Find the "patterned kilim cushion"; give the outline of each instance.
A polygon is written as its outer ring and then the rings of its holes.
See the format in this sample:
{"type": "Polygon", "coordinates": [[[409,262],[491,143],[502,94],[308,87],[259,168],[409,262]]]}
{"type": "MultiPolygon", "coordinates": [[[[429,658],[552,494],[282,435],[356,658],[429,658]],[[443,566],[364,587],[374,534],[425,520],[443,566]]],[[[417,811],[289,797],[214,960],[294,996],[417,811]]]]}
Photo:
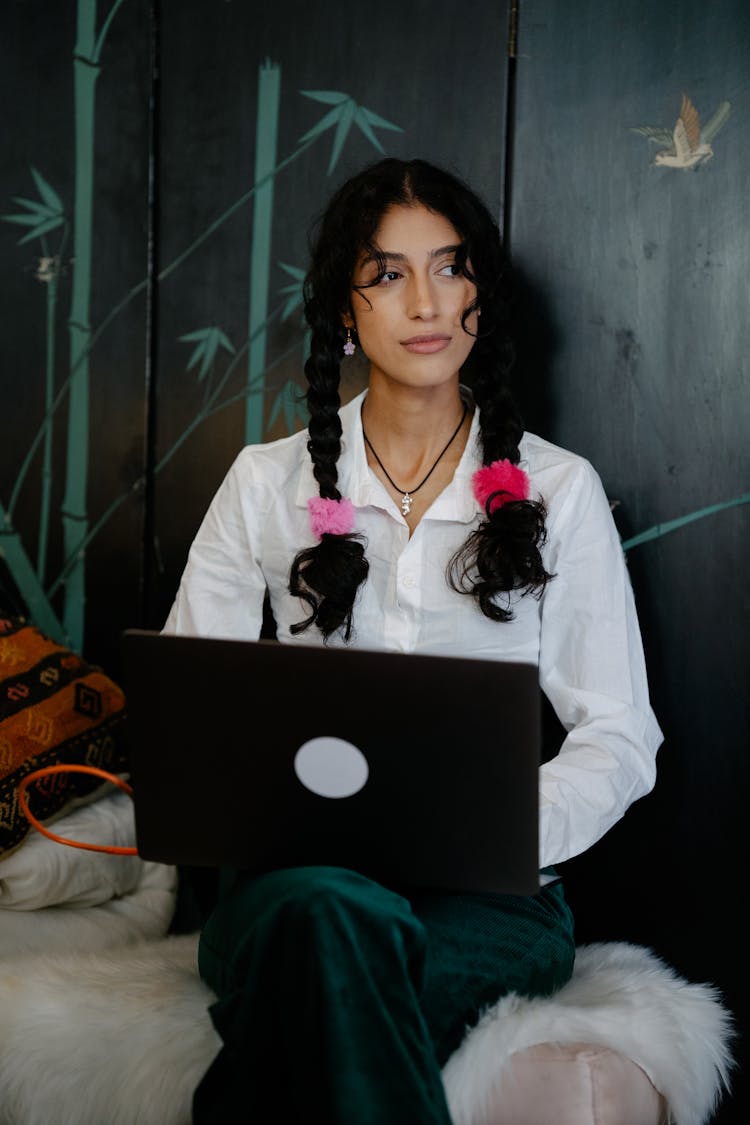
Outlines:
{"type": "MultiPolygon", "coordinates": [[[[19,846],[32,828],[18,805],[17,787],[23,776],[41,767],[63,763],[95,766],[117,775],[128,771],[125,744],[125,694],[100,668],[87,664],[78,654],[55,642],[21,618],[0,618],[0,858],[19,846]]],[[[27,793],[30,810],[43,824],[58,818],[71,806],[93,799],[110,787],[97,776],[75,773],[53,774],[30,786],[27,793]]]]}

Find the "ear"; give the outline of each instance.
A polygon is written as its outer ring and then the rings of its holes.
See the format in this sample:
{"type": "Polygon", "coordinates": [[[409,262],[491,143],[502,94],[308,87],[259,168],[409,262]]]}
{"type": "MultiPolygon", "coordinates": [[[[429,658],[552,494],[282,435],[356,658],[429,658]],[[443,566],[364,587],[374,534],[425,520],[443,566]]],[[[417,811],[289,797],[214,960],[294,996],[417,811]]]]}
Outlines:
{"type": "Polygon", "coordinates": [[[342,313],[341,320],[344,328],[353,330],[355,327],[355,322],[350,312],[346,311],[347,312],[342,313]]]}

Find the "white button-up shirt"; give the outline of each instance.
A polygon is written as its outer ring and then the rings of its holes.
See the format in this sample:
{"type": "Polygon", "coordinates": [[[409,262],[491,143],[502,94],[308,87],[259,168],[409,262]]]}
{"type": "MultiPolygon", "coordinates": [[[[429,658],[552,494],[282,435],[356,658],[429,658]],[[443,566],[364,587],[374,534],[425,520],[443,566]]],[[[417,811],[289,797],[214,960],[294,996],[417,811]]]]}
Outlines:
{"type": "MultiPolygon", "coordinates": [[[[557,755],[540,767],[540,866],[554,865],[586,850],[620,818],[631,803],[654,787],[656,753],[663,737],[650,706],[642,645],[624,554],[600,479],[588,461],[527,432],[521,441],[521,464],[531,479],[532,494],[547,506],[547,539],[542,551],[545,568],[554,575],[541,597],[512,595],[513,620],[505,624],[485,618],[472,598],[455,592],[446,582],[446,563],[483,516],[471,489],[471,476],[480,465],[478,411],[454,478],[433,503],[411,535],[400,510],[367,464],[361,422],[362,393],[342,409],[342,452],[338,462],[340,490],[356,507],[355,529],[366,537],[369,573],[354,605],[352,646],[528,662],[538,665],[540,684],[567,733],[557,755]]],[[[307,448],[307,430],[276,441],[247,447],[239,453],[211,503],[193,544],[164,632],[257,640],[261,630],[264,594],[267,589],[281,643],[323,643],[315,627],[294,638],[289,626],[306,618],[310,609],[288,592],[289,569],[298,550],[314,544],[306,501],[318,493],[307,448]]],[[[337,635],[328,644],[344,645],[337,635]]]]}

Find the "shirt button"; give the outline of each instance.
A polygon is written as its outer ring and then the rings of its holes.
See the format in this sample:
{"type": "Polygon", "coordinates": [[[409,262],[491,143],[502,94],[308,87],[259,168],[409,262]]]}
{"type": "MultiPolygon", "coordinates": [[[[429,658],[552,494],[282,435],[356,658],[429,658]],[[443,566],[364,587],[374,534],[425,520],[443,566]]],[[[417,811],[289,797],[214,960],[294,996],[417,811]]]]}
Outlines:
{"type": "Polygon", "coordinates": [[[402,582],[403,586],[407,588],[412,588],[415,584],[415,579],[413,575],[409,574],[404,576],[402,582]]]}

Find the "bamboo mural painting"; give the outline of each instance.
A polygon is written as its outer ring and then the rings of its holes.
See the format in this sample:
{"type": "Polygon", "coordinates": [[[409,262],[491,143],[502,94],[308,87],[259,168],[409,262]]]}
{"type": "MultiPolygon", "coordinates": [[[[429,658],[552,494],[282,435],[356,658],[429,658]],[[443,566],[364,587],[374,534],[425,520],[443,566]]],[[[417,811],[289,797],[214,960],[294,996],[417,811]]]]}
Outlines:
{"type": "MultiPolygon", "coordinates": [[[[41,252],[35,277],[46,286],[45,314],[45,371],[44,416],[34,444],[42,446],[42,472],[36,571],[32,566],[18,533],[14,531],[12,521],[15,491],[7,511],[0,505],[0,551],[25,598],[33,619],[52,635],[63,638],[63,628],[46,597],[43,587],[45,577],[51,505],[52,471],[52,427],[55,404],[54,393],[58,279],[69,230],[61,198],[37,169],[32,166],[31,171],[39,196],[39,201],[17,196],[12,200],[22,208],[20,212],[2,215],[3,221],[31,228],[18,241],[20,246],[38,238],[41,252]],[[56,251],[51,254],[47,235],[60,227],[64,229],[56,251]]],[[[32,456],[28,455],[24,466],[30,465],[32,456]]]]}
{"type": "Polygon", "coordinates": [[[52,424],[54,409],[56,331],[59,273],[69,232],[69,225],[65,219],[63,202],[58,194],[36,168],[32,166],[31,171],[39,196],[39,200],[16,196],[12,200],[23,209],[18,213],[2,215],[2,219],[7,222],[29,227],[30,231],[18,240],[19,246],[39,238],[41,252],[34,277],[45,286],[45,366],[44,417],[39,436],[42,447],[41,499],[40,504],[36,575],[40,583],[44,581],[46,566],[51,500],[52,472],[52,424]],[[63,226],[62,236],[55,252],[51,252],[47,235],[63,226]]]}
{"type": "MultiPolygon", "coordinates": [[[[121,506],[141,496],[144,476],[110,499],[100,513],[88,512],[90,419],[89,398],[92,352],[111,322],[147,287],[146,278],[132,287],[92,330],[91,298],[95,277],[93,246],[96,171],[95,112],[102,46],[123,0],[114,0],[97,34],[97,0],[78,0],[76,38],[73,56],[74,153],[72,223],[66,217],[62,198],[35,166],[31,170],[38,198],[12,197],[21,210],[0,218],[25,229],[20,242],[38,242],[40,252],[38,278],[46,284],[44,410],[35,436],[20,465],[6,508],[0,502],[0,552],[33,621],[56,640],[82,652],[86,620],[86,551],[121,506]],[[61,262],[71,226],[73,243],[67,370],[59,386],[55,386],[55,359],[61,262]],[[37,460],[42,460],[36,560],[34,567],[13,518],[27,477],[37,460]],[[64,494],[59,513],[52,509],[53,419],[67,406],[64,494]],[[50,527],[56,517],[62,529],[62,561],[55,576],[48,575],[50,527]],[[59,231],[59,243],[53,248],[49,236],[59,231]]],[[[244,406],[245,441],[256,442],[282,418],[289,433],[306,421],[297,383],[291,378],[269,378],[291,354],[307,354],[310,338],[300,318],[294,342],[279,354],[268,355],[268,328],[278,319],[286,321],[301,309],[304,271],[301,265],[273,259],[275,179],[332,133],[326,173],[333,173],[354,125],[377,153],[384,154],[378,131],[401,131],[401,127],[356,102],[347,92],[332,90],[300,90],[301,97],[327,108],[313,126],[299,136],[292,151],[280,159],[277,150],[282,97],[281,66],[267,58],[259,67],[253,184],[191,240],[185,249],[159,271],[157,282],[164,282],[231,220],[245,221],[252,206],[252,230],[248,253],[247,339],[233,341],[231,327],[214,324],[188,328],[177,340],[188,346],[184,369],[196,379],[199,398],[188,422],[154,467],[157,476],[208,418],[233,406],[244,406]],[[286,276],[276,304],[269,299],[273,270],[277,268],[286,276]]],[[[623,544],[626,550],[748,500],[747,494],[654,526],[623,544]]]]}
{"type": "MultiPolygon", "coordinates": [[[[66,379],[54,390],[55,322],[58,293],[57,272],[68,230],[61,198],[34,167],[31,171],[41,199],[13,198],[24,210],[1,216],[5,221],[30,228],[20,241],[41,240],[40,277],[47,285],[47,329],[44,416],[18,472],[7,508],[0,504],[0,552],[32,619],[46,633],[79,652],[83,648],[85,624],[85,560],[88,547],[122,505],[141,491],[143,477],[111,501],[94,522],[87,511],[90,424],[89,411],[90,358],[93,348],[111,322],[146,286],[146,279],[134,286],[93,331],[89,320],[92,286],[95,165],[95,94],[101,51],[109,26],[124,0],[115,0],[97,36],[97,0],[77,0],[77,35],[73,59],[75,135],[72,284],[69,320],[69,361],[66,379]],[[45,572],[51,504],[52,421],[67,398],[65,492],[59,515],[63,531],[63,563],[57,576],[49,581],[45,572]],[[43,482],[36,570],[32,565],[13,518],[25,480],[41,448],[43,482]],[[55,254],[49,254],[45,235],[63,225],[63,239],[55,254]],[[59,616],[52,602],[62,590],[64,611],[59,616]]],[[[221,327],[214,325],[184,333],[179,340],[194,345],[186,365],[202,386],[202,398],[193,418],[157,463],[156,473],[163,469],[203,421],[240,400],[245,400],[247,440],[263,440],[262,405],[267,374],[308,339],[300,325],[300,340],[269,363],[265,354],[268,325],[281,313],[286,318],[301,301],[301,270],[283,265],[295,277],[294,292],[268,313],[274,178],[335,125],[336,131],[328,171],[334,170],[351,124],[356,122],[380,153],[384,151],[371,126],[397,130],[401,128],[360,105],[343,92],[305,91],[305,96],[335,106],[300,139],[292,153],[277,164],[276,147],[280,98],[280,66],[267,60],[259,69],[255,183],[158,274],[161,283],[246,204],[253,199],[253,235],[250,246],[248,340],[237,349],[221,327]],[[246,356],[247,380],[241,391],[228,397],[223,393],[246,356]],[[217,360],[222,353],[230,357],[223,371],[217,375],[217,360]]],[[[270,426],[282,414],[290,431],[303,419],[300,406],[287,381],[277,388],[270,410],[270,426]]]]}

